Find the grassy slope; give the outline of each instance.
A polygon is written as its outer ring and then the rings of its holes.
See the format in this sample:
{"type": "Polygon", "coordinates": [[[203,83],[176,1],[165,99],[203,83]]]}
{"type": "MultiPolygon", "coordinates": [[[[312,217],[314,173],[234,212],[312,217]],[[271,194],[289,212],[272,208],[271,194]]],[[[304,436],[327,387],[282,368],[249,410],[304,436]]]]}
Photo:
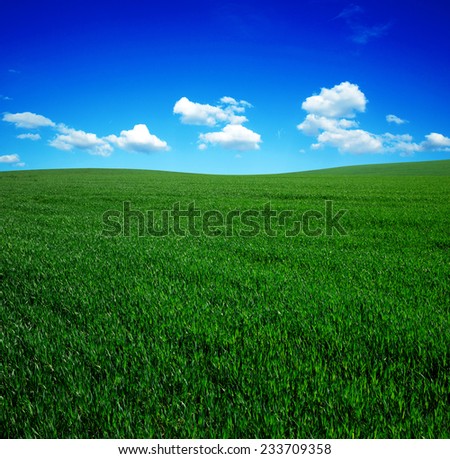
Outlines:
{"type": "Polygon", "coordinates": [[[450,160],[438,160],[440,161],[417,162],[384,164],[340,167],[307,172],[323,175],[325,174],[338,175],[348,175],[393,176],[446,176],[450,175],[450,160]]]}
{"type": "Polygon", "coordinates": [[[244,177],[194,175],[144,171],[98,170],[30,171],[0,174],[1,207],[0,376],[0,430],[6,437],[247,437],[296,438],[449,437],[449,263],[448,194],[450,187],[449,161],[337,169],[307,173],[244,177]],[[323,210],[325,199],[333,199],[334,209],[349,209],[343,220],[348,236],[296,237],[175,237],[102,237],[102,212],[120,208],[126,199],[139,210],[171,208],[177,200],[184,206],[194,200],[200,210],[260,209],[269,199],[276,210],[293,209],[298,216],[307,209],[323,210]]]}

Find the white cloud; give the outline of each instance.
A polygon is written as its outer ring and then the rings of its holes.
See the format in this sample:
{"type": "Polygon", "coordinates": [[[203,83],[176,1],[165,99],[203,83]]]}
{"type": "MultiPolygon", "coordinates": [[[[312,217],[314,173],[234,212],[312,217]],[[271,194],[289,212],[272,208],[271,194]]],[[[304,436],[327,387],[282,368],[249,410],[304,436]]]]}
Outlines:
{"type": "Polygon", "coordinates": [[[204,134],[200,134],[199,139],[202,142],[199,148],[204,149],[203,145],[209,144],[214,145],[218,145],[224,148],[242,151],[247,150],[257,150],[260,148],[261,136],[249,129],[241,125],[228,124],[220,132],[212,132],[204,134]]]}
{"type": "Polygon", "coordinates": [[[245,108],[251,108],[252,106],[250,103],[244,100],[237,101],[237,100],[233,98],[228,96],[225,96],[220,99],[220,102],[227,105],[231,105],[236,106],[232,109],[238,112],[242,112],[245,111],[245,108]]]}
{"type": "Polygon", "coordinates": [[[402,135],[393,135],[388,133],[382,135],[385,150],[389,152],[400,152],[400,156],[413,156],[415,152],[446,151],[450,151],[450,138],[438,133],[431,133],[425,136],[426,139],[419,144],[414,142],[412,136],[408,134],[402,135]]]}
{"type": "Polygon", "coordinates": [[[329,118],[351,118],[355,117],[355,112],[364,112],[366,106],[367,100],[363,92],[361,92],[358,86],[349,82],[343,82],[330,89],[322,88],[320,93],[309,97],[303,102],[302,107],[307,112],[312,114],[329,118]]]}
{"type": "Polygon", "coordinates": [[[13,155],[4,155],[0,156],[0,163],[17,163],[20,161],[20,157],[16,154],[11,154],[13,155]]]}
{"type": "Polygon", "coordinates": [[[422,150],[435,151],[450,151],[450,138],[444,136],[444,135],[437,133],[431,133],[425,136],[427,140],[421,143],[422,150]]]}
{"type": "Polygon", "coordinates": [[[335,147],[342,153],[362,154],[367,153],[381,153],[383,150],[383,145],[381,140],[375,135],[360,129],[353,129],[349,130],[341,129],[336,129],[332,131],[323,131],[317,138],[318,142],[315,146],[323,146],[327,145],[335,147]]]}
{"type": "Polygon", "coordinates": [[[321,130],[328,131],[332,131],[337,129],[342,128],[346,129],[352,127],[357,127],[358,123],[352,120],[342,119],[338,120],[333,118],[328,118],[323,116],[319,116],[314,114],[308,114],[303,122],[296,127],[307,135],[318,135],[321,130]]]}
{"type": "Polygon", "coordinates": [[[132,152],[148,153],[158,151],[165,151],[169,150],[167,142],[161,140],[156,136],[150,133],[148,127],[144,124],[139,124],[134,126],[134,128],[130,130],[125,130],[121,131],[120,136],[111,135],[105,138],[105,140],[118,146],[120,148],[132,152]]]}
{"type": "Polygon", "coordinates": [[[386,116],[386,121],[390,123],[393,123],[398,124],[398,125],[407,123],[407,121],[400,118],[395,115],[391,114],[390,114],[386,116]]]}
{"type": "Polygon", "coordinates": [[[7,96],[1,95],[0,96],[0,100],[9,101],[13,99],[7,96]]]}
{"type": "Polygon", "coordinates": [[[241,116],[230,113],[229,116],[228,121],[229,119],[230,124],[236,125],[240,125],[248,121],[247,117],[246,117],[242,115],[241,116]]]}
{"type": "MultiPolygon", "coordinates": [[[[450,139],[438,133],[432,133],[426,136],[426,140],[420,143],[415,143],[412,136],[408,134],[397,135],[386,133],[379,135],[360,129],[357,121],[346,119],[355,116],[355,111],[364,111],[367,100],[364,94],[359,90],[358,86],[345,81],[331,89],[323,88],[319,95],[309,97],[302,103],[302,108],[308,112],[304,120],[296,127],[306,135],[317,137],[317,141],[310,148],[317,150],[326,146],[337,148],[340,153],[362,154],[367,153],[372,154],[397,153],[403,156],[412,156],[415,152],[436,151],[450,151],[450,139]]],[[[398,124],[408,123],[407,121],[391,114],[386,116],[386,121],[398,124]]]]}
{"type": "Polygon", "coordinates": [[[17,138],[22,139],[28,139],[34,141],[40,140],[41,138],[42,137],[38,134],[28,133],[24,134],[21,134],[17,136],[17,138]]]}
{"type": "Polygon", "coordinates": [[[183,97],[176,102],[172,113],[181,115],[181,119],[182,123],[187,124],[198,125],[215,126],[219,122],[225,122],[227,119],[227,115],[221,108],[207,104],[203,104],[192,102],[186,97],[183,97]]]}
{"type": "Polygon", "coordinates": [[[200,134],[198,140],[199,146],[199,150],[206,150],[209,145],[217,145],[227,149],[232,149],[241,151],[246,150],[256,150],[260,148],[261,136],[255,132],[241,125],[249,120],[243,114],[247,108],[252,107],[250,103],[244,100],[239,101],[229,96],[225,96],[220,99],[220,105],[215,106],[193,102],[184,97],[176,102],[173,112],[181,115],[181,121],[186,124],[203,125],[212,127],[219,125],[223,125],[222,130],[214,132],[204,133],[200,134]]]}
{"type": "Polygon", "coordinates": [[[225,96],[220,99],[220,103],[221,102],[225,104],[236,105],[239,103],[234,98],[226,96],[225,96]]]}
{"type": "Polygon", "coordinates": [[[55,123],[49,119],[41,115],[36,114],[29,112],[23,112],[14,114],[6,113],[3,117],[3,121],[14,123],[16,127],[33,129],[41,127],[55,127],[55,123]]]}
{"type": "Polygon", "coordinates": [[[102,139],[97,137],[97,135],[92,133],[87,133],[81,130],[76,130],[61,124],[57,128],[59,132],[55,138],[49,142],[51,146],[60,150],[69,151],[76,148],[84,150],[93,155],[97,155],[105,157],[110,155],[112,153],[113,149],[109,143],[102,139]]]}
{"type": "Polygon", "coordinates": [[[317,143],[312,145],[312,149],[319,149],[325,146],[331,146],[337,148],[339,152],[356,154],[369,153],[379,153],[382,149],[382,142],[374,135],[361,129],[350,129],[358,127],[358,122],[344,118],[339,119],[334,116],[338,114],[354,117],[354,110],[364,111],[366,100],[365,95],[359,90],[358,86],[345,82],[330,89],[322,88],[320,95],[307,98],[302,106],[307,111],[312,111],[317,113],[308,113],[304,121],[296,127],[305,134],[311,136],[317,136],[317,143]]]}
{"type": "Polygon", "coordinates": [[[17,167],[24,167],[26,164],[23,162],[17,162],[19,163],[15,163],[14,166],[17,167]]]}
{"type": "Polygon", "coordinates": [[[396,135],[386,133],[379,137],[382,139],[384,151],[388,153],[398,153],[402,156],[413,156],[416,151],[421,151],[421,146],[418,144],[413,142],[413,138],[410,134],[396,135]]]}
{"type": "MultiPolygon", "coordinates": [[[[35,128],[48,126],[54,128],[57,132],[56,137],[49,142],[49,145],[60,150],[69,151],[75,148],[84,150],[91,154],[107,157],[113,152],[113,144],[127,151],[142,152],[146,153],[161,150],[168,150],[169,148],[166,142],[151,134],[145,124],[136,124],[132,130],[125,130],[121,132],[120,136],[111,135],[106,137],[100,138],[95,134],[71,128],[62,123],[58,124],[43,116],[29,112],[12,114],[6,113],[3,117],[3,121],[14,123],[16,127],[27,128],[35,128]]],[[[24,139],[37,140],[41,139],[40,134],[28,133],[17,135],[18,139],[24,139]]]]}
{"type": "MultiPolygon", "coordinates": [[[[169,150],[168,144],[149,132],[148,127],[144,124],[135,125],[133,129],[121,131],[120,136],[112,135],[100,138],[96,134],[74,129],[69,127],[62,123],[56,124],[44,116],[28,112],[14,114],[6,113],[3,117],[3,121],[14,123],[18,127],[25,128],[52,127],[57,133],[55,137],[49,142],[49,145],[60,150],[69,151],[75,148],[87,151],[88,153],[105,157],[109,156],[113,151],[113,145],[128,151],[146,153],[163,150],[169,150]]],[[[41,139],[40,135],[36,133],[26,133],[16,136],[20,139],[29,139],[35,141],[41,139]]]]}
{"type": "Polygon", "coordinates": [[[235,114],[244,112],[246,107],[252,107],[247,101],[238,101],[231,97],[225,96],[220,99],[222,105],[216,106],[194,102],[190,101],[187,97],[183,97],[176,102],[173,111],[174,114],[181,115],[181,120],[183,124],[211,126],[210,127],[223,123],[241,124],[249,120],[245,116],[235,114]]]}

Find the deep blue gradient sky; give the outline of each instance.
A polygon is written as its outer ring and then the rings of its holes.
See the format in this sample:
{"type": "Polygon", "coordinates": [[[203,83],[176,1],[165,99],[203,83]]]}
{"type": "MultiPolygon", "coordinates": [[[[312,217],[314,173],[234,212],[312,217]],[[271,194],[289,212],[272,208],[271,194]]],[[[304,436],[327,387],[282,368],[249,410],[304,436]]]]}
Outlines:
{"type": "Polygon", "coordinates": [[[266,173],[296,171],[344,165],[426,160],[450,158],[450,6],[442,1],[330,0],[280,1],[113,1],[31,1],[3,0],[0,9],[0,170],[79,167],[136,168],[213,173],[266,173]]]}

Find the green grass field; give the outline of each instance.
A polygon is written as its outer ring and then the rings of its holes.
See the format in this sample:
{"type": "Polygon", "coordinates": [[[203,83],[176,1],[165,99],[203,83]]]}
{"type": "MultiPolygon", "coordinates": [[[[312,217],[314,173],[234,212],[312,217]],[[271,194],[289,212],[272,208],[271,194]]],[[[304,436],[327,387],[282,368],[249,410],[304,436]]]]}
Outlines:
{"type": "Polygon", "coordinates": [[[450,161],[353,167],[303,173],[257,176],[214,176],[131,170],[62,170],[7,172],[0,173],[1,226],[0,279],[0,433],[7,438],[450,438],[450,300],[449,227],[450,161]],[[254,237],[230,236],[138,237],[135,218],[130,236],[105,237],[102,216],[106,210],[122,210],[122,202],[131,201],[133,209],[162,211],[179,202],[185,207],[192,202],[202,211],[260,209],[269,201],[275,210],[293,210],[297,216],[308,210],[324,211],[324,201],[332,200],[334,210],[348,209],[341,221],[348,235],[286,237],[283,233],[271,238],[263,232],[254,237]]]}

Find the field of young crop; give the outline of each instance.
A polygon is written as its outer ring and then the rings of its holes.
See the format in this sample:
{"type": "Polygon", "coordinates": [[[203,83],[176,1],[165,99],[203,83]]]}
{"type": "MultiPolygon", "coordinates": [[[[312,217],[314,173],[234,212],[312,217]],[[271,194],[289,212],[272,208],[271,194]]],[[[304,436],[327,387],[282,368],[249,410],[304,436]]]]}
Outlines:
{"type": "Polygon", "coordinates": [[[67,170],[0,172],[1,229],[0,236],[0,433],[7,438],[450,438],[450,219],[450,160],[425,163],[360,167],[268,176],[214,176],[130,170],[67,170]],[[275,235],[268,235],[262,214],[253,214],[253,227],[261,230],[253,236],[240,233],[250,227],[238,218],[226,221],[216,235],[206,235],[198,218],[186,237],[172,233],[162,238],[138,233],[141,217],[131,216],[130,236],[112,235],[112,221],[120,225],[124,202],[144,214],[152,209],[157,218],[178,203],[185,210],[192,201],[200,212],[215,210],[226,216],[230,211],[261,211],[269,201],[273,212],[290,211],[285,220],[274,218],[275,235]],[[285,230],[309,210],[315,237],[302,232],[287,238],[285,230]],[[339,221],[346,235],[335,229],[326,235],[326,201],[331,201],[334,215],[346,208],[339,221]],[[107,210],[114,211],[108,226],[102,218],[107,210]]]}

